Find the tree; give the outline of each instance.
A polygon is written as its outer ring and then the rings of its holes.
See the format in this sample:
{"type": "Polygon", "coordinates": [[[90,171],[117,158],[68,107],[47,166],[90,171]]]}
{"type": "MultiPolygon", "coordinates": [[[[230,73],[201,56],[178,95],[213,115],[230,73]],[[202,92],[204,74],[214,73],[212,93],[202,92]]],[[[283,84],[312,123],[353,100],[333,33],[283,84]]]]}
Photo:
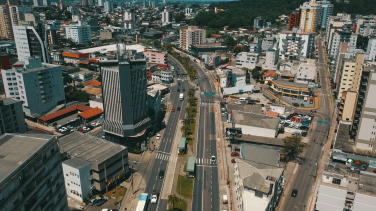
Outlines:
{"type": "Polygon", "coordinates": [[[63,84],[66,85],[72,83],[73,80],[69,75],[65,75],[67,76],[64,76],[63,80],[63,84]]]}
{"type": "Polygon", "coordinates": [[[244,45],[242,48],[242,52],[249,52],[250,51],[250,47],[248,45],[244,45]]]}
{"type": "Polygon", "coordinates": [[[195,91],[194,89],[189,89],[188,92],[188,97],[194,97],[195,91]]]}
{"type": "Polygon", "coordinates": [[[104,22],[105,20],[105,22],[108,26],[111,22],[111,21],[110,17],[106,16],[104,22]]]}
{"type": "Polygon", "coordinates": [[[294,158],[298,155],[303,152],[304,148],[308,145],[305,143],[301,142],[301,136],[290,136],[282,139],[284,143],[284,145],[287,150],[289,155],[294,158]]]}
{"type": "Polygon", "coordinates": [[[185,20],[185,14],[182,12],[178,13],[180,14],[175,15],[174,19],[175,17],[175,22],[179,22],[183,20],[184,18],[185,20]]]}
{"type": "Polygon", "coordinates": [[[358,35],[357,40],[356,47],[360,49],[366,50],[367,48],[368,43],[369,39],[368,37],[363,37],[365,36],[358,35]]]}
{"type": "Polygon", "coordinates": [[[232,50],[237,44],[237,43],[233,38],[229,36],[229,37],[226,38],[225,43],[228,49],[228,50],[232,50]]]}
{"type": "Polygon", "coordinates": [[[181,128],[181,132],[185,135],[183,136],[187,136],[188,132],[190,128],[189,129],[189,125],[182,125],[181,128]]]}
{"type": "Polygon", "coordinates": [[[153,43],[156,48],[160,48],[161,46],[161,42],[159,40],[155,40],[153,43]]]}

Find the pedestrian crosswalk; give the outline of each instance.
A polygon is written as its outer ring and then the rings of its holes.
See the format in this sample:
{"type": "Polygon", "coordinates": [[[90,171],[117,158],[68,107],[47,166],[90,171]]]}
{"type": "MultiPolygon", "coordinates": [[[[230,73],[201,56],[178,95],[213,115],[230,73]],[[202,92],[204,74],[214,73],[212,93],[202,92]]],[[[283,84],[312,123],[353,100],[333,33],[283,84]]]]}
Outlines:
{"type": "Polygon", "coordinates": [[[206,165],[211,164],[211,163],[210,159],[206,158],[196,158],[195,161],[196,164],[199,165],[206,165]]]}
{"type": "Polygon", "coordinates": [[[201,106],[204,106],[213,104],[214,103],[206,102],[201,102],[201,106]]]}
{"type": "Polygon", "coordinates": [[[157,153],[156,158],[160,160],[163,160],[171,162],[176,162],[178,157],[173,155],[162,153],[157,153]]]}

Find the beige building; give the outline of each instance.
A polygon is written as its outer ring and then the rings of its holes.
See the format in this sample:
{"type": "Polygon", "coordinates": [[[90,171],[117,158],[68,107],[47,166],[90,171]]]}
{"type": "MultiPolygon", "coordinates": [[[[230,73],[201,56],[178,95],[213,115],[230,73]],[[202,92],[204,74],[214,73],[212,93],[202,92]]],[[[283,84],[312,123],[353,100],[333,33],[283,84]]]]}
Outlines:
{"type": "Polygon", "coordinates": [[[353,120],[356,107],[356,103],[358,99],[358,92],[356,91],[343,91],[342,94],[338,116],[338,118],[339,120],[352,122],[353,120]]]}
{"type": "Polygon", "coordinates": [[[5,39],[14,39],[12,27],[12,22],[10,10],[11,9],[8,3],[4,5],[0,5],[0,38],[5,39]]]}
{"type": "Polygon", "coordinates": [[[181,48],[188,51],[190,45],[197,45],[202,44],[206,42],[206,33],[205,29],[199,29],[198,26],[188,26],[188,28],[186,29],[181,29],[180,32],[180,48],[181,48]]]}
{"type": "Polygon", "coordinates": [[[358,91],[361,77],[363,69],[363,64],[365,56],[364,53],[358,53],[354,59],[344,59],[344,61],[341,70],[342,68],[342,74],[340,77],[340,83],[338,91],[337,99],[340,99],[341,96],[344,91],[358,91]]]}
{"type": "Polygon", "coordinates": [[[300,22],[299,29],[303,30],[301,31],[304,32],[315,32],[317,23],[317,18],[319,5],[314,1],[316,0],[312,0],[309,2],[304,2],[302,6],[300,8],[300,22]]]}

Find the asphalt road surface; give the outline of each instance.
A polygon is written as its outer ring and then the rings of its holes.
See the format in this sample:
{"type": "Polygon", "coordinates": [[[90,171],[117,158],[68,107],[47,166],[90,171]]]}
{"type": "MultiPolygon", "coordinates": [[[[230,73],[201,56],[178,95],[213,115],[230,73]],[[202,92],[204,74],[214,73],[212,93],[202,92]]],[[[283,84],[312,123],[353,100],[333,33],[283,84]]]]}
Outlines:
{"type": "Polygon", "coordinates": [[[315,128],[311,131],[312,135],[307,151],[301,156],[306,158],[306,162],[301,165],[299,165],[294,178],[291,182],[289,192],[285,192],[285,201],[283,205],[279,210],[283,211],[286,210],[297,210],[302,211],[308,209],[310,201],[308,200],[313,190],[313,185],[316,179],[321,158],[324,146],[328,138],[331,119],[332,119],[330,105],[328,97],[330,94],[329,84],[327,84],[326,75],[325,70],[326,72],[325,55],[323,49],[322,42],[318,39],[318,67],[320,80],[322,88],[316,90],[319,94],[321,103],[321,107],[317,111],[315,115],[316,119],[315,121],[319,120],[328,122],[328,124],[323,124],[317,123],[315,128]],[[296,197],[292,197],[291,193],[293,189],[297,189],[298,193],[296,197]],[[314,143],[313,139],[317,140],[314,143]]]}
{"type": "Polygon", "coordinates": [[[200,161],[211,159],[211,155],[217,158],[216,141],[215,119],[214,106],[214,96],[210,95],[203,95],[203,91],[208,93],[215,92],[215,89],[210,82],[210,79],[205,74],[203,70],[196,63],[192,62],[199,74],[199,79],[197,82],[201,91],[201,101],[199,119],[199,124],[197,142],[196,169],[193,197],[192,210],[196,211],[201,210],[210,210],[219,211],[219,188],[218,171],[217,160],[213,163],[203,163],[200,161]]]}
{"type": "MultiPolygon", "coordinates": [[[[170,99],[172,104],[175,109],[175,112],[172,112],[167,123],[164,134],[159,141],[161,142],[159,148],[157,152],[157,157],[151,161],[151,169],[146,170],[147,174],[144,176],[147,182],[146,187],[144,192],[151,196],[152,190],[157,190],[161,193],[163,184],[164,182],[164,178],[160,179],[159,176],[159,170],[162,169],[166,171],[167,166],[168,162],[172,161],[177,158],[178,155],[171,155],[170,153],[172,145],[176,130],[176,126],[179,119],[183,119],[185,115],[185,111],[187,104],[187,94],[190,87],[188,81],[187,76],[179,76],[180,80],[180,86],[174,86],[170,87],[171,92],[170,99]],[[184,94],[185,98],[183,101],[179,101],[179,94],[183,92],[183,88],[185,90],[184,94]],[[177,111],[177,107],[181,107],[181,111],[177,111]],[[180,92],[176,92],[179,87],[180,92]]],[[[168,204],[167,200],[158,199],[157,204],[153,204],[149,203],[148,207],[148,211],[163,211],[167,210],[167,206],[168,204]]],[[[171,58],[169,60],[170,62],[180,74],[184,74],[183,68],[171,58]]],[[[148,151],[143,153],[149,153],[148,151]]]]}

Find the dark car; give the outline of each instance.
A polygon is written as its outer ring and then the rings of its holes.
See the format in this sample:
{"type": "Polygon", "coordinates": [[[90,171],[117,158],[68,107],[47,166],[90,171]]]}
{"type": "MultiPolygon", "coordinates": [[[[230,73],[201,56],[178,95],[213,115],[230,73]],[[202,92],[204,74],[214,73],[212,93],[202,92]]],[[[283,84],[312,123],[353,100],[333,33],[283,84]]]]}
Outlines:
{"type": "Polygon", "coordinates": [[[179,86],[182,84],[178,83],[178,87],[179,86]]]}
{"type": "Polygon", "coordinates": [[[165,173],[164,170],[160,169],[159,174],[159,178],[163,178],[165,173]]]}
{"type": "Polygon", "coordinates": [[[366,164],[362,164],[360,168],[360,170],[365,171],[368,167],[368,165],[366,164]]]}
{"type": "Polygon", "coordinates": [[[247,104],[254,105],[255,105],[255,101],[253,100],[249,100],[247,104]]]}
{"type": "Polygon", "coordinates": [[[291,123],[284,123],[284,127],[288,127],[290,124],[291,123]]]}
{"type": "Polygon", "coordinates": [[[298,107],[299,107],[299,103],[293,103],[293,106],[298,107]]]}
{"type": "Polygon", "coordinates": [[[303,130],[307,130],[309,128],[306,126],[300,126],[300,129],[303,130]]]}
{"type": "Polygon", "coordinates": [[[180,92],[180,89],[177,89],[177,92],[180,92]]]}
{"type": "Polygon", "coordinates": [[[321,85],[318,85],[318,88],[321,88],[321,85]]]}
{"type": "Polygon", "coordinates": [[[307,131],[302,131],[301,135],[304,137],[308,136],[307,135],[307,131]]]}
{"type": "Polygon", "coordinates": [[[294,197],[296,197],[298,193],[298,190],[297,189],[293,189],[291,196],[294,197]]]}
{"type": "Polygon", "coordinates": [[[303,103],[301,103],[301,107],[305,107],[303,103]]]}
{"type": "Polygon", "coordinates": [[[178,106],[177,111],[180,111],[182,109],[179,107],[178,106]]]}
{"type": "Polygon", "coordinates": [[[100,206],[104,204],[107,200],[106,198],[101,198],[103,199],[99,199],[96,204],[96,206],[100,206]]]}

